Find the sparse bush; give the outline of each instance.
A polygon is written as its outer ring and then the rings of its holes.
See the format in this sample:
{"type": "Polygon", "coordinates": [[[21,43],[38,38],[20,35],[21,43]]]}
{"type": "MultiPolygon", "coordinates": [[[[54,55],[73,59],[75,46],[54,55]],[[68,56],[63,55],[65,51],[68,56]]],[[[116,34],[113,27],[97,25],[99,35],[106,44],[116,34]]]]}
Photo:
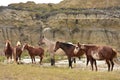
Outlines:
{"type": "Polygon", "coordinates": [[[5,56],[0,56],[0,62],[3,62],[5,60],[5,56]]]}

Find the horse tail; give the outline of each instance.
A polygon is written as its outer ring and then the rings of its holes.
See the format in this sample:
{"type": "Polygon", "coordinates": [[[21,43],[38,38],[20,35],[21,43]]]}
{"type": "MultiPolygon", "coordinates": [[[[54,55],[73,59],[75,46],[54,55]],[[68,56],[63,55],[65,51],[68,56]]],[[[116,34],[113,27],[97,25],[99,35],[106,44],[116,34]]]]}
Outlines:
{"type": "Polygon", "coordinates": [[[120,65],[120,61],[116,56],[113,60],[116,64],[120,65]]]}
{"type": "Polygon", "coordinates": [[[114,58],[113,57],[113,61],[117,64],[120,65],[120,61],[118,57],[117,56],[118,52],[117,51],[113,49],[113,52],[116,54],[114,58]]]}

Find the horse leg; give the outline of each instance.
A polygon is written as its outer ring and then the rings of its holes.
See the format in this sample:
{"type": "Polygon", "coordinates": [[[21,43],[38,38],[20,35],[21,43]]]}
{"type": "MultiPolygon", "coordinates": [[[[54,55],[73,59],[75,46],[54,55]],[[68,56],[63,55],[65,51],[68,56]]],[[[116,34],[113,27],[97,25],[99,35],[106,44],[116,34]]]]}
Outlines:
{"type": "Polygon", "coordinates": [[[42,63],[43,56],[40,56],[40,66],[42,63]]]}
{"type": "Polygon", "coordinates": [[[18,65],[19,64],[18,61],[18,54],[16,53],[15,57],[15,61],[18,65]]]}
{"type": "Polygon", "coordinates": [[[112,66],[111,69],[111,71],[113,71],[114,63],[112,59],[110,61],[112,66]]]}
{"type": "Polygon", "coordinates": [[[7,56],[6,59],[7,59],[7,63],[9,63],[9,56],[7,56]]]}
{"type": "Polygon", "coordinates": [[[90,59],[91,66],[92,68],[92,72],[93,70],[93,59],[90,59]]]}
{"type": "Polygon", "coordinates": [[[87,57],[87,61],[86,65],[87,67],[90,60],[88,56],[87,57]]]}
{"type": "Polygon", "coordinates": [[[110,71],[110,65],[109,60],[106,60],[106,62],[108,66],[108,71],[110,71]]]}
{"type": "Polygon", "coordinates": [[[76,59],[74,57],[72,61],[72,62],[76,63],[76,59]]]}
{"type": "Polygon", "coordinates": [[[33,65],[33,56],[31,56],[31,59],[33,65]]]}
{"type": "Polygon", "coordinates": [[[10,63],[11,62],[10,57],[9,55],[7,58],[7,63],[10,63]]]}
{"type": "Polygon", "coordinates": [[[72,64],[71,57],[68,58],[69,63],[69,67],[73,68],[72,67],[72,64]]]}
{"type": "Polygon", "coordinates": [[[51,66],[54,66],[55,64],[55,59],[53,58],[51,58],[51,66]]]}
{"type": "Polygon", "coordinates": [[[97,68],[97,64],[95,59],[94,61],[94,65],[95,63],[96,72],[98,69],[97,68]]]}
{"type": "Polygon", "coordinates": [[[19,61],[21,64],[21,54],[19,57],[19,61]]]}
{"type": "Polygon", "coordinates": [[[12,54],[10,57],[10,64],[12,61],[12,54]]]}
{"type": "Polygon", "coordinates": [[[88,66],[89,60],[87,57],[87,61],[86,66],[88,66]]]}
{"type": "Polygon", "coordinates": [[[33,56],[34,63],[36,63],[35,58],[35,56],[33,56]]]}
{"type": "Polygon", "coordinates": [[[82,57],[78,57],[79,61],[81,58],[82,57]]]}
{"type": "Polygon", "coordinates": [[[51,66],[55,66],[55,55],[52,53],[50,54],[51,58],[51,66]]]}
{"type": "Polygon", "coordinates": [[[74,62],[74,66],[76,66],[76,58],[74,58],[76,57],[72,58],[71,65],[72,63],[73,62],[74,62]]]}
{"type": "Polygon", "coordinates": [[[19,64],[18,59],[19,58],[18,55],[15,55],[15,63],[18,64],[19,64]]]}

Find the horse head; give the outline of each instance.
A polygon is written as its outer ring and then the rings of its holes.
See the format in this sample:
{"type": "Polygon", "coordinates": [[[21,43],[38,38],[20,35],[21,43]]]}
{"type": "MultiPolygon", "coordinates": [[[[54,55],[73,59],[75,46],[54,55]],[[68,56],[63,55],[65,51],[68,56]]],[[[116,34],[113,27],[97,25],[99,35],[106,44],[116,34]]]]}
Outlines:
{"type": "Polygon", "coordinates": [[[55,45],[54,52],[56,52],[60,47],[60,42],[58,40],[55,45]]]}
{"type": "Polygon", "coordinates": [[[21,46],[21,44],[19,40],[16,45],[17,46],[21,46]]]}
{"type": "Polygon", "coordinates": [[[8,40],[6,40],[5,47],[10,47],[11,46],[11,42],[8,40]]]}
{"type": "Polygon", "coordinates": [[[24,49],[27,49],[28,45],[29,44],[25,43],[24,44],[22,48],[22,52],[24,49]]]}
{"type": "Polygon", "coordinates": [[[85,49],[85,45],[84,44],[80,44],[79,41],[77,44],[80,49],[85,49]]]}
{"type": "Polygon", "coordinates": [[[40,45],[45,44],[44,40],[45,38],[46,37],[42,36],[39,41],[38,44],[40,45]]]}

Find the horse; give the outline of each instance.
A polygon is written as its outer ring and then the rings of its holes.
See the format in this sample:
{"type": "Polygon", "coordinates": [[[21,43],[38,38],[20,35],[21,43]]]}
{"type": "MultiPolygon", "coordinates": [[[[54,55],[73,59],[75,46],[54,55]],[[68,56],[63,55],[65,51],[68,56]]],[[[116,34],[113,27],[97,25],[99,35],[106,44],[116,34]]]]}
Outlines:
{"type": "Polygon", "coordinates": [[[6,42],[4,52],[7,59],[7,62],[11,62],[12,60],[12,58],[14,50],[12,46],[10,41],[8,40],[6,40],[6,42]]]}
{"type": "Polygon", "coordinates": [[[19,40],[14,48],[14,59],[17,64],[19,64],[21,60],[21,55],[23,51],[22,52],[22,47],[20,42],[19,40]],[[19,61],[18,62],[18,60],[19,60],[19,61]]]}
{"type": "Polygon", "coordinates": [[[83,52],[79,50],[79,48],[72,44],[63,42],[57,41],[54,49],[55,52],[60,48],[64,51],[68,58],[69,66],[70,67],[72,68],[72,59],[74,59],[74,57],[78,57],[78,58],[84,54],[83,52]]]}
{"type": "Polygon", "coordinates": [[[78,42],[78,48],[79,46],[80,50],[85,52],[87,59],[87,65],[90,60],[90,63],[92,68],[92,72],[94,70],[93,67],[94,64],[97,72],[97,69],[98,71],[97,66],[96,60],[105,60],[107,64],[108,68],[108,71],[112,71],[114,66],[114,64],[113,59],[116,58],[117,54],[117,52],[112,48],[108,46],[99,46],[91,44],[79,44],[78,42]]]}
{"type": "Polygon", "coordinates": [[[40,63],[41,65],[44,54],[44,49],[43,49],[40,47],[34,47],[27,44],[24,44],[22,50],[26,49],[28,52],[31,58],[33,64],[35,61],[35,56],[39,56],[40,58],[40,63]]]}
{"type": "Polygon", "coordinates": [[[51,64],[51,66],[55,66],[55,51],[54,53],[55,42],[49,40],[43,36],[42,35],[41,39],[40,39],[38,44],[40,45],[45,44],[47,46],[47,50],[50,55],[50,56],[51,60],[50,58],[51,64]]]}

